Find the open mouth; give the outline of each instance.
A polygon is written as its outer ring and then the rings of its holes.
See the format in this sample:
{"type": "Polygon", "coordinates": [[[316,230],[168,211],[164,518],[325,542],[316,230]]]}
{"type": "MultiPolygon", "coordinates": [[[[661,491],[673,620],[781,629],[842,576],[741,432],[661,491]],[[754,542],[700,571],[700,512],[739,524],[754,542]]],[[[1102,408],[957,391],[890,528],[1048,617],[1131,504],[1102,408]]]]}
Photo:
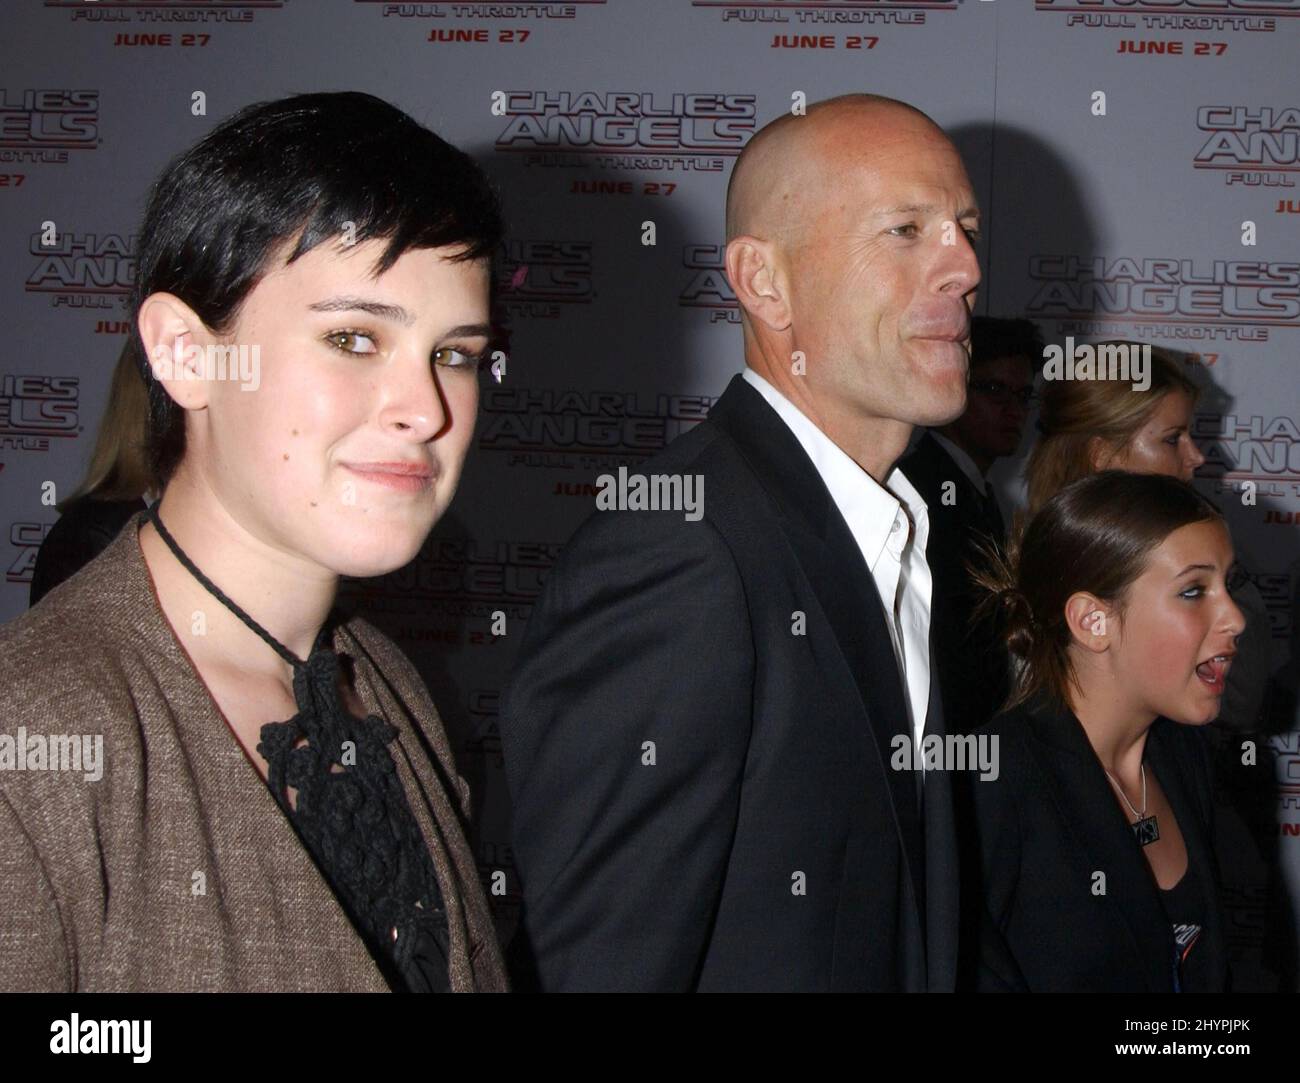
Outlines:
{"type": "Polygon", "coordinates": [[[1232,663],[1233,651],[1216,655],[1198,664],[1195,671],[1199,679],[1217,694],[1222,694],[1225,685],[1226,675],[1232,663]]]}

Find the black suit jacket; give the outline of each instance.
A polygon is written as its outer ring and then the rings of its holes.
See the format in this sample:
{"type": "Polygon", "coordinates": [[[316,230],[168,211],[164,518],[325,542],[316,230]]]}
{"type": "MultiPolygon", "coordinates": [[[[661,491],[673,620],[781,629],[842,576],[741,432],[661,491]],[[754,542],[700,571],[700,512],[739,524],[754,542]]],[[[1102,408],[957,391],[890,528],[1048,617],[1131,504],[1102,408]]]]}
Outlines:
{"type": "MultiPolygon", "coordinates": [[[[957,881],[949,779],[937,771],[927,778],[920,812],[914,774],[890,769],[891,737],[908,731],[904,695],[878,594],[853,537],[808,457],[786,425],[751,386],[737,376],[705,420],[642,469],[646,474],[695,474],[704,477],[704,517],[688,523],[680,512],[597,512],[578,531],[550,574],[529,623],[513,682],[503,703],[501,729],[513,811],[514,854],[523,885],[525,944],[543,988],[570,990],[941,990],[953,987],[956,949],[957,881]]],[[[932,689],[929,731],[942,733],[937,696],[932,689]]]]}
{"type": "Polygon", "coordinates": [[[987,722],[1001,709],[1010,689],[1007,659],[990,624],[974,626],[973,617],[980,595],[967,570],[968,562],[981,560],[976,543],[990,539],[1000,546],[1005,543],[1001,523],[990,514],[985,498],[943,447],[927,432],[898,464],[928,505],[930,525],[926,556],[933,578],[932,636],[947,729],[956,733],[970,733],[987,722]],[[944,500],[945,484],[953,483],[951,503],[944,500]]]}
{"type": "MultiPolygon", "coordinates": [[[[986,922],[981,953],[980,989],[1005,991],[1172,992],[1173,933],[1159,901],[1159,888],[1079,722],[1070,710],[1038,704],[1002,714],[981,732],[999,737],[1000,775],[995,781],[972,781],[980,847],[986,922]],[[1105,873],[1105,895],[1093,893],[1094,873],[1105,873]]],[[[1223,922],[1217,891],[1218,876],[1212,846],[1212,794],[1204,732],[1159,718],[1148,733],[1145,756],[1167,797],[1185,841],[1189,860],[1205,887],[1205,921],[1195,950],[1206,953],[1199,963],[1216,990],[1227,986],[1227,967],[1223,922]]]]}

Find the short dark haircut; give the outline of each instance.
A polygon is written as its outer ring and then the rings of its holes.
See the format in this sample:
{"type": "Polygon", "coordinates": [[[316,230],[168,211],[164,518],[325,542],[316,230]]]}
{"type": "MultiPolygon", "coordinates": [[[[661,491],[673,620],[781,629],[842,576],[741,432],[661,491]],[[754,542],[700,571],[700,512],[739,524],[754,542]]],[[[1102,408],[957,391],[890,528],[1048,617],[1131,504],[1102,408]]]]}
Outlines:
{"type": "Polygon", "coordinates": [[[386,273],[408,249],[464,246],[457,260],[492,259],[504,233],[498,197],[481,169],[471,158],[387,102],[362,92],[304,94],[244,107],[168,164],[151,189],[136,246],[136,277],[130,299],[130,316],[149,394],[149,459],[155,475],[164,486],[185,454],[184,412],[154,377],[137,328],[142,301],[155,292],[170,292],[188,304],[215,334],[229,333],[247,296],[269,270],[272,255],[297,236],[288,264],[325,241],[346,233],[360,243],[377,238],[389,242],[375,266],[375,275],[386,273]]]}
{"type": "Polygon", "coordinates": [[[971,322],[971,368],[1005,357],[1025,357],[1029,363],[1031,371],[1036,374],[1042,367],[1045,342],[1036,324],[1026,319],[1013,319],[990,317],[974,317],[971,322]]]}
{"type": "Polygon", "coordinates": [[[1006,707],[1043,697],[1069,707],[1069,684],[1077,684],[1068,653],[1072,638],[1065,616],[1065,604],[1075,592],[1086,591],[1124,610],[1128,589],[1145,570],[1153,552],[1178,528],[1203,521],[1226,524],[1218,508],[1189,485],[1173,477],[1110,470],[1092,474],[1067,486],[1042,505],[1004,554],[985,546],[983,562],[971,569],[976,583],[985,593],[980,612],[1000,612],[1001,637],[1012,658],[1016,672],[1015,687],[1006,707]]]}

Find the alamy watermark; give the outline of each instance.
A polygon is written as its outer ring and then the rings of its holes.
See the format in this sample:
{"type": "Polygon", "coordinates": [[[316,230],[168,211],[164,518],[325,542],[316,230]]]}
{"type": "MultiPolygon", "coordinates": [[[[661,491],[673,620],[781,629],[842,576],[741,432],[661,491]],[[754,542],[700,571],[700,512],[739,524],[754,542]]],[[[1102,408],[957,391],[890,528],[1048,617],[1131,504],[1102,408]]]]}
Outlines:
{"type": "Polygon", "coordinates": [[[29,733],[24,726],[19,726],[16,734],[0,733],[0,771],[66,771],[83,773],[85,782],[98,782],[103,774],[103,735],[53,734],[29,733]]]}
{"type": "Polygon", "coordinates": [[[151,1059],[151,1020],[114,1020],[82,1019],[78,1013],[71,1013],[67,1020],[57,1019],[51,1023],[50,1053],[55,1054],[130,1054],[134,1063],[148,1063],[151,1059]]]}
{"type": "Polygon", "coordinates": [[[687,521],[698,521],[703,517],[704,475],[657,474],[653,475],[629,474],[627,468],[620,466],[617,475],[602,474],[597,479],[596,507],[600,511],[621,510],[666,510],[683,512],[687,521]]]}
{"type": "Polygon", "coordinates": [[[185,380],[228,381],[240,383],[241,390],[256,391],[260,386],[260,345],[192,344],[184,348],[179,359],[167,344],[158,344],[151,350],[150,367],[155,378],[159,380],[185,380]]]}
{"type": "Polygon", "coordinates": [[[959,734],[953,733],[944,735],[926,734],[919,743],[914,743],[911,737],[905,734],[896,734],[891,739],[892,754],[889,762],[892,769],[898,771],[938,771],[979,771],[981,781],[995,781],[999,776],[999,734],[959,734]]]}
{"type": "Polygon", "coordinates": [[[1106,343],[1076,345],[1072,336],[1066,336],[1064,347],[1054,344],[1045,347],[1043,377],[1047,380],[1118,380],[1130,382],[1132,391],[1147,391],[1151,381],[1151,348],[1149,344],[1106,343]]]}

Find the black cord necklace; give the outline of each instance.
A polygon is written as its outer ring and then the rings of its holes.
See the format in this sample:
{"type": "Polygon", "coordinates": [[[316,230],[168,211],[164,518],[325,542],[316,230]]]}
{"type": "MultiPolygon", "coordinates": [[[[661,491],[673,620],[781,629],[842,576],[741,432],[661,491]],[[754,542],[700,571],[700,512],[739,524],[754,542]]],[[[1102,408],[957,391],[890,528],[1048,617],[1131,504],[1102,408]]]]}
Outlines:
{"type": "Polygon", "coordinates": [[[292,666],[294,697],[299,712],[290,720],[263,724],[257,751],[268,763],[267,784],[392,985],[405,989],[435,990],[447,988],[447,928],[436,873],[387,747],[398,731],[375,714],[360,720],[349,713],[339,692],[340,661],[332,646],[336,615],[333,609],[323,625],[307,660],[300,660],[202,574],[164,527],[155,503],[147,514],[165,544],[199,583],[292,666]]]}

